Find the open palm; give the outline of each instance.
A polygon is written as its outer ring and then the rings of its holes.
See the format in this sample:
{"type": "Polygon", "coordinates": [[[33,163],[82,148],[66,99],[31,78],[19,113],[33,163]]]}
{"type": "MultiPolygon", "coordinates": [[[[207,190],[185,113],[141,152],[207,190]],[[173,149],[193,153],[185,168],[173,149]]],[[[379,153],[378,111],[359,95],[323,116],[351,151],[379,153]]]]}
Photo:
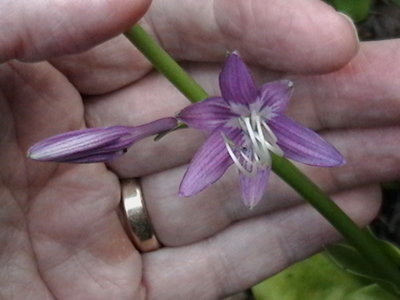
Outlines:
{"type": "MultiPolygon", "coordinates": [[[[318,251],[323,245],[339,238],[333,229],[312,209],[274,176],[271,180],[271,188],[262,203],[250,212],[241,204],[235,171],[231,171],[218,183],[193,198],[186,199],[177,197],[178,187],[187,163],[204,138],[201,133],[190,130],[176,132],[156,143],[149,139],[136,145],[123,157],[109,164],[64,165],[31,161],[24,156],[27,148],[35,142],[51,135],[88,126],[137,125],[157,118],[172,115],[188,103],[164,78],[153,71],[144,58],[121,35],[92,49],[96,44],[126,29],[144,13],[148,1],[113,1],[112,10],[108,1],[86,2],[80,8],[60,2],[44,9],[39,2],[26,21],[17,13],[20,2],[10,2],[0,14],[0,22],[14,22],[15,33],[1,32],[0,58],[4,61],[14,58],[43,62],[27,63],[8,61],[0,66],[0,146],[1,150],[0,221],[0,297],[8,299],[216,299],[246,288],[292,263],[318,251]],[[117,214],[120,192],[119,178],[141,177],[146,203],[156,232],[165,248],[141,255],[126,236],[117,214]]],[[[254,65],[254,71],[261,82],[288,74],[328,72],[345,64],[356,54],[357,44],[350,23],[319,1],[297,1],[288,6],[279,1],[158,1],[154,2],[142,22],[176,58],[186,61],[185,66],[212,94],[217,94],[217,75],[226,50],[238,49],[244,58],[254,65]],[[280,21],[282,8],[291,18],[290,24],[280,21]],[[319,32],[311,30],[315,24],[325,24],[319,32]],[[296,14],[300,7],[304,14],[296,14]]],[[[320,185],[360,224],[366,224],[376,215],[380,197],[375,183],[396,178],[400,174],[398,147],[400,132],[396,125],[399,114],[397,71],[391,63],[398,54],[398,41],[363,44],[358,55],[342,70],[325,75],[288,75],[298,86],[288,112],[302,123],[317,130],[340,149],[349,163],[345,167],[334,169],[302,168],[320,185]],[[385,76],[374,77],[381,71],[385,76]]]]}

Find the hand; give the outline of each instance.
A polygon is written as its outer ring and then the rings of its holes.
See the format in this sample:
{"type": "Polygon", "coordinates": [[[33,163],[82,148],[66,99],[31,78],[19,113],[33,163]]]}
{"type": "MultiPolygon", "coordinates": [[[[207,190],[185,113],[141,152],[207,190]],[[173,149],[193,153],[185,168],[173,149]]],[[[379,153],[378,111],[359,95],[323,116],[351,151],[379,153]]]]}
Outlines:
{"type": "MultiPolygon", "coordinates": [[[[216,184],[195,197],[186,199],[177,197],[178,186],[189,160],[204,138],[201,133],[191,130],[177,131],[156,143],[149,139],[137,144],[123,157],[106,166],[102,164],[82,165],[62,165],[32,161],[25,158],[26,149],[35,142],[54,134],[87,126],[136,125],[175,113],[189,103],[164,78],[152,70],[148,62],[121,36],[82,53],[61,57],[68,53],[77,53],[126,29],[141,16],[148,4],[146,0],[87,3],[61,5],[62,0],[43,7],[40,2],[24,7],[18,2],[10,2],[0,13],[0,22],[14,26],[0,26],[0,59],[49,60],[32,64],[10,61],[0,66],[1,153],[0,262],[0,295],[5,299],[215,299],[246,288],[319,250],[323,245],[341,238],[327,222],[276,177],[271,178],[270,188],[263,201],[251,211],[242,206],[234,170],[216,184]],[[116,212],[120,196],[118,178],[141,177],[144,196],[156,233],[165,247],[142,255],[136,250],[125,234],[116,212]]],[[[217,75],[227,50],[239,50],[244,59],[253,64],[260,82],[282,77],[294,80],[296,87],[289,113],[298,121],[318,131],[341,151],[348,163],[345,167],[329,169],[300,167],[322,187],[361,225],[367,224],[376,214],[381,199],[377,183],[396,178],[400,170],[398,149],[399,131],[396,126],[399,116],[397,60],[398,41],[392,41],[362,44],[359,53],[341,70],[325,75],[311,75],[335,70],[346,64],[356,54],[358,47],[352,27],[347,20],[319,1],[292,1],[289,5],[278,0],[262,1],[163,1],[155,1],[142,22],[177,59],[188,61],[184,66],[212,94],[217,94],[217,75]]]]}

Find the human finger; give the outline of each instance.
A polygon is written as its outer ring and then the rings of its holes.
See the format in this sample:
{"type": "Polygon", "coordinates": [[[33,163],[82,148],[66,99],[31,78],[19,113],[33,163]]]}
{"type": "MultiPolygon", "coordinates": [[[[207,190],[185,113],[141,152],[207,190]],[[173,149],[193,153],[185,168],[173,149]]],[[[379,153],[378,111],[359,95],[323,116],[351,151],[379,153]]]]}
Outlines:
{"type": "Polygon", "coordinates": [[[31,61],[35,61],[54,56],[79,52],[87,49],[102,41],[110,38],[129,28],[133,24],[143,15],[150,4],[150,0],[139,0],[131,1],[127,0],[109,1],[82,1],[74,2],[61,0],[48,2],[44,1],[11,1],[3,2],[0,14],[0,63],[14,58],[31,61]]]}
{"type": "Polygon", "coordinates": [[[14,60],[0,65],[0,110],[3,116],[1,130],[3,138],[0,142],[0,146],[8,150],[9,145],[15,143],[14,139],[18,137],[18,145],[22,151],[26,151],[32,144],[50,135],[63,131],[79,128],[84,125],[82,99],[79,94],[65,77],[47,62],[31,63],[32,64],[22,63],[14,60]]]}
{"type": "MultiPolygon", "coordinates": [[[[340,235],[335,230],[318,212],[308,205],[304,204],[289,209],[276,212],[236,223],[212,237],[187,246],[171,248],[167,247],[155,252],[144,254],[144,278],[149,287],[148,296],[152,299],[218,299],[238,291],[243,290],[276,273],[293,263],[305,258],[322,249],[323,246],[339,239],[340,235]]],[[[334,196],[338,204],[361,226],[367,225],[376,214],[380,203],[380,195],[379,188],[375,186],[370,186],[340,193],[334,196]]]]}
{"type": "MultiPolygon", "coordinates": [[[[397,85],[400,75],[396,65],[399,40],[382,42],[363,43],[360,52],[348,66],[336,72],[318,76],[288,77],[294,80],[295,84],[294,94],[289,106],[288,114],[301,123],[317,131],[329,129],[346,128],[396,126],[400,117],[400,102],[398,98],[400,81],[397,85]],[[378,77],[376,71],[380,70],[378,77]]],[[[86,101],[86,118],[90,126],[105,126],[117,124],[138,125],[162,117],[173,115],[189,103],[177,90],[158,74],[152,73],[142,80],[123,89],[105,96],[93,97],[86,101]]],[[[188,162],[197,148],[204,140],[204,135],[194,130],[180,130],[155,143],[150,139],[139,143],[129,150],[124,157],[111,163],[112,167],[122,176],[139,176],[188,162]],[[175,155],[178,148],[181,155],[175,155]]],[[[219,66],[213,65],[201,66],[189,65],[190,73],[206,88],[210,95],[219,95],[218,80],[219,66]]],[[[260,82],[281,78],[281,76],[262,69],[255,72],[260,82]]]]}
{"type": "Polygon", "coordinates": [[[0,261],[8,270],[7,275],[1,271],[0,293],[2,297],[22,299],[74,299],[78,298],[95,299],[124,299],[131,298],[140,291],[141,269],[140,256],[126,235],[115,211],[120,199],[120,186],[116,176],[105,168],[104,164],[80,165],[61,165],[54,163],[42,163],[28,159],[25,154],[28,147],[39,139],[58,131],[84,127],[82,98],[67,79],[47,62],[26,64],[14,60],[0,65],[0,109],[2,117],[0,123],[1,175],[2,181],[0,185],[1,203],[0,208],[0,261]]]}
{"type": "Polygon", "coordinates": [[[400,70],[398,61],[400,56],[400,39],[383,41],[365,42],[361,44],[360,51],[350,63],[340,70],[325,75],[315,76],[293,77],[296,87],[294,96],[290,104],[290,112],[295,118],[308,126],[316,129],[331,128],[368,127],[397,125],[400,117],[400,100],[399,96],[400,88],[400,70]]]}
{"type": "Polygon", "coordinates": [[[308,1],[300,0],[285,2],[277,0],[259,0],[243,1],[237,0],[201,1],[183,1],[176,0],[171,2],[156,1],[144,19],[146,26],[146,21],[150,24],[149,28],[156,33],[162,45],[173,55],[179,59],[195,61],[217,61],[224,59],[227,50],[238,50],[249,63],[261,65],[270,69],[300,73],[326,72],[342,66],[354,56],[358,48],[358,44],[354,25],[349,18],[337,13],[332,7],[321,1],[317,0],[308,1]],[[315,30],[316,25],[319,30],[315,30]],[[180,16],[179,20],[176,15],[180,16]]]}
{"type": "MultiPolygon", "coordinates": [[[[178,60],[200,62],[223,61],[227,51],[238,50],[249,63],[282,72],[303,73],[317,73],[331,71],[344,65],[357,53],[358,41],[354,26],[349,18],[335,12],[333,8],[318,0],[309,1],[299,0],[287,2],[276,0],[262,0],[240,1],[223,0],[215,1],[210,0],[202,1],[191,0],[187,1],[175,0],[166,2],[157,0],[152,3],[149,11],[141,21],[142,25],[157,39],[160,44],[178,60]]],[[[140,53],[121,36],[107,43],[80,55],[60,58],[52,61],[58,68],[67,74],[70,80],[85,94],[97,94],[114,90],[133,82],[149,70],[151,66],[140,53]]]]}
{"type": "MultiPolygon", "coordinates": [[[[271,176],[268,188],[262,200],[252,210],[248,210],[242,202],[238,182],[238,175],[235,168],[231,168],[222,178],[202,192],[192,197],[186,198],[178,196],[179,186],[187,166],[183,166],[142,177],[143,190],[149,213],[153,221],[154,228],[162,242],[167,245],[176,246],[186,245],[195,241],[209,237],[235,222],[252,217],[297,205],[303,200],[297,194],[275,175],[271,176]]],[[[333,132],[323,136],[337,146],[346,159],[347,164],[341,167],[333,168],[321,168],[299,165],[300,169],[325,192],[330,194],[364,185],[388,181],[398,178],[400,173],[399,163],[400,155],[397,150],[400,137],[399,127],[389,129],[373,129],[333,132]]]]}

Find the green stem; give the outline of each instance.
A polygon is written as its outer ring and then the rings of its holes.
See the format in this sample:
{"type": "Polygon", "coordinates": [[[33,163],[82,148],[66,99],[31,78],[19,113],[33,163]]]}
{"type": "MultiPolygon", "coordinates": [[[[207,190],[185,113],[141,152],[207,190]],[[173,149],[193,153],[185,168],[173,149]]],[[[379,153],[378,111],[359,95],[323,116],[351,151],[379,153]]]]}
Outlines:
{"type": "MultiPolygon", "coordinates": [[[[273,155],[273,162],[272,167],[274,172],[278,175],[303,197],[329,221],[365,258],[369,262],[374,266],[377,272],[400,288],[400,272],[395,264],[385,254],[377,240],[356,225],[331,199],[297,168],[288,160],[280,156],[273,155]]],[[[178,88],[190,101],[195,102],[208,98],[207,94],[151,37],[137,24],[127,32],[125,34],[132,43],[148,58],[150,62],[178,88]]]]}
{"type": "Polygon", "coordinates": [[[180,91],[192,102],[198,102],[207,98],[208,95],[201,86],[190,77],[176,62],[168,53],[159,46],[143,28],[138,25],[135,25],[124,34],[146,57],[155,67],[162,74],[180,91]]]}
{"type": "Polygon", "coordinates": [[[390,281],[400,288],[400,273],[395,263],[386,255],[379,242],[370,234],[366,231],[358,227],[329,197],[292,163],[286,159],[273,154],[273,161],[272,168],[275,173],[279,176],[296,191],[327,219],[364,257],[369,262],[374,266],[376,271],[390,281]]]}

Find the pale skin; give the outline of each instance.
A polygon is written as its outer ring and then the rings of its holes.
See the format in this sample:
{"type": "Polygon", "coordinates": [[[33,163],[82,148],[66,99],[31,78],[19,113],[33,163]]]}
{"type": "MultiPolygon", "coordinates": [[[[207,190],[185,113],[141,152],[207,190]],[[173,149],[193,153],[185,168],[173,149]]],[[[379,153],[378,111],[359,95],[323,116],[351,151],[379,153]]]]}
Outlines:
{"type": "Polygon", "coordinates": [[[300,0],[286,2],[278,0],[231,1],[155,0],[147,14],[148,0],[78,1],[26,2],[12,0],[4,2],[0,11],[0,62],[0,112],[1,181],[0,186],[0,299],[217,299],[247,288],[293,263],[311,255],[341,237],[319,214],[276,177],[271,178],[270,187],[263,201],[250,212],[241,202],[234,168],[216,184],[191,199],[177,197],[178,188],[187,164],[205,136],[194,129],[176,132],[155,143],[150,139],[138,143],[122,158],[109,164],[65,165],[32,161],[24,156],[29,145],[51,135],[87,126],[136,125],[175,113],[189,102],[162,77],[152,70],[150,65],[122,36],[106,41],[127,29],[146,13],[143,24],[176,59],[187,61],[184,65],[210,94],[218,94],[217,76],[227,50],[238,50],[246,61],[252,65],[260,83],[277,78],[289,78],[295,82],[295,93],[288,112],[293,118],[317,131],[338,148],[348,161],[344,167],[327,169],[300,166],[319,185],[361,226],[368,224],[376,215],[380,204],[379,182],[397,179],[400,173],[400,128],[400,71],[399,40],[358,44],[352,26],[347,20],[320,1],[300,0]],[[144,255],[138,252],[127,237],[116,213],[120,197],[119,178],[141,177],[144,195],[155,230],[165,248],[144,255]],[[12,58],[36,63],[22,63],[12,58]]]}

